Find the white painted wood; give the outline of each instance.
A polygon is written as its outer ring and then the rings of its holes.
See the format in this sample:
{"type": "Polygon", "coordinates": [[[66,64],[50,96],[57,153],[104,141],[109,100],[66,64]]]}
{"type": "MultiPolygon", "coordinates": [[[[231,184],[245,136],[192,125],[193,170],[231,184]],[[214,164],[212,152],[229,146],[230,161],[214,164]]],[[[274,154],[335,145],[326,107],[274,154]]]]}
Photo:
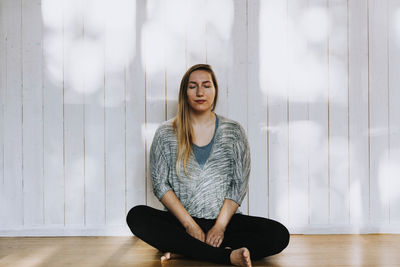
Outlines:
{"type": "Polygon", "coordinates": [[[106,2],[102,1],[86,0],[83,7],[84,21],[83,51],[84,49],[83,61],[85,66],[83,70],[84,76],[84,124],[85,178],[85,224],[90,225],[104,225],[106,221],[105,205],[106,201],[105,194],[106,190],[105,185],[106,178],[105,173],[105,102],[105,87],[104,83],[105,67],[104,51],[105,45],[105,24],[107,9],[106,2]]]}
{"type": "Polygon", "coordinates": [[[175,0],[167,2],[165,13],[166,18],[165,51],[166,73],[166,93],[167,107],[166,120],[170,119],[176,116],[177,112],[178,101],[181,79],[187,69],[186,64],[186,26],[191,18],[191,14],[186,11],[188,1],[182,0],[175,0]]]}
{"type": "Polygon", "coordinates": [[[42,225],[44,222],[44,208],[43,189],[44,185],[43,172],[43,114],[42,109],[43,103],[42,76],[42,48],[41,44],[42,38],[41,1],[25,1],[22,2],[22,45],[23,49],[22,54],[23,62],[22,70],[23,74],[23,96],[22,100],[23,108],[23,159],[24,195],[23,199],[24,203],[24,225],[42,225]]]}
{"type": "Polygon", "coordinates": [[[309,223],[309,160],[310,136],[315,125],[309,122],[308,99],[309,93],[308,74],[309,68],[308,63],[309,55],[307,50],[305,37],[301,34],[302,32],[301,24],[306,6],[306,1],[288,1],[288,13],[289,17],[288,34],[288,61],[290,65],[289,70],[288,92],[289,98],[289,172],[289,224],[305,224],[309,223]]]}
{"type": "Polygon", "coordinates": [[[398,66],[400,66],[400,2],[398,1],[392,0],[388,2],[388,28],[388,46],[389,60],[388,64],[389,70],[389,93],[388,97],[389,113],[389,163],[386,170],[389,178],[389,192],[390,198],[389,223],[392,224],[400,221],[400,183],[399,175],[400,171],[398,162],[400,162],[400,108],[398,104],[400,100],[400,77],[398,74],[398,66]]]}
{"type": "Polygon", "coordinates": [[[198,26],[202,28],[204,22],[205,31],[204,35],[202,29],[199,33],[195,32],[191,33],[196,35],[200,40],[204,41],[205,46],[204,46],[206,58],[198,57],[196,62],[189,57],[189,62],[193,62],[195,64],[205,62],[211,65],[216,75],[219,87],[218,100],[215,111],[219,114],[226,116],[228,115],[229,84],[228,83],[228,64],[229,57],[232,57],[232,42],[229,42],[229,39],[232,34],[232,30],[234,14],[234,5],[232,0],[210,1],[196,1],[196,5],[200,7],[197,11],[197,15],[200,19],[195,22],[198,26]]]}
{"type": "Polygon", "coordinates": [[[149,166],[149,153],[155,130],[159,124],[165,120],[165,110],[166,106],[165,93],[165,29],[165,16],[163,15],[166,4],[164,0],[156,0],[152,1],[147,1],[146,5],[147,15],[147,19],[142,30],[142,52],[146,76],[146,123],[145,127],[146,143],[147,178],[147,189],[146,204],[153,207],[161,209],[163,207],[159,200],[154,196],[149,166]]]}
{"type": "Polygon", "coordinates": [[[106,223],[110,225],[122,225],[125,221],[125,202],[126,195],[125,191],[126,177],[126,158],[125,154],[126,140],[126,116],[125,105],[126,83],[126,58],[122,56],[124,52],[129,59],[129,45],[127,45],[128,38],[126,34],[129,18],[129,4],[127,0],[121,0],[119,1],[107,2],[106,28],[105,31],[105,121],[106,181],[106,223]]]}
{"type": "Polygon", "coordinates": [[[371,192],[371,200],[370,213],[372,222],[383,223],[389,221],[389,191],[388,176],[383,167],[388,164],[388,64],[388,52],[387,48],[388,42],[387,7],[388,1],[369,1],[369,25],[370,33],[369,42],[370,88],[370,158],[371,192]]]}
{"type": "MultiPolygon", "coordinates": [[[[247,137],[248,139],[248,113],[248,99],[247,76],[247,23],[246,1],[232,1],[231,3],[227,2],[230,7],[222,7],[223,9],[232,11],[232,15],[230,28],[226,28],[231,31],[227,41],[228,46],[227,50],[229,53],[227,57],[227,69],[226,67],[227,77],[228,93],[227,97],[228,109],[228,117],[239,122],[246,131],[247,137]]],[[[242,203],[240,209],[244,214],[248,214],[248,193],[242,203]]],[[[224,23],[229,25],[229,21],[224,23]]]]}
{"type": "Polygon", "coordinates": [[[145,138],[142,131],[145,125],[145,108],[146,104],[145,93],[145,73],[142,67],[141,46],[141,37],[140,33],[145,19],[145,1],[136,1],[131,10],[132,20],[129,25],[130,41],[132,44],[130,48],[133,52],[132,59],[129,63],[127,70],[126,83],[127,83],[126,106],[126,174],[127,179],[126,190],[126,213],[134,206],[141,204],[146,204],[146,176],[145,138]]]}
{"type": "Polygon", "coordinates": [[[4,123],[5,100],[6,96],[5,94],[6,90],[6,62],[7,58],[6,47],[6,35],[5,22],[4,18],[5,16],[4,3],[0,1],[0,221],[5,221],[6,216],[5,211],[6,200],[4,196],[4,130],[5,132],[4,123]]]}
{"type": "Polygon", "coordinates": [[[248,66],[247,71],[248,105],[247,109],[248,114],[247,131],[251,155],[251,167],[248,194],[249,214],[253,216],[267,216],[268,209],[266,201],[267,197],[267,185],[268,181],[267,170],[267,110],[266,106],[267,102],[266,95],[260,86],[260,59],[259,55],[261,49],[259,41],[260,29],[260,9],[261,1],[255,0],[248,0],[247,7],[248,20],[247,24],[248,46],[248,66]]]}
{"type": "Polygon", "coordinates": [[[209,35],[206,32],[206,7],[208,4],[208,2],[200,0],[195,0],[191,1],[186,1],[186,6],[185,11],[187,20],[186,29],[186,65],[187,69],[196,64],[208,62],[207,57],[209,57],[206,48],[210,39],[209,35]]]}
{"type": "Polygon", "coordinates": [[[65,224],[71,225],[78,224],[84,224],[85,202],[85,198],[84,194],[85,188],[84,159],[84,99],[83,95],[84,89],[84,66],[81,60],[84,53],[83,39],[84,29],[83,2],[75,0],[73,1],[64,1],[64,116],[63,118],[64,128],[65,194],[65,224]]]}
{"type": "Polygon", "coordinates": [[[348,12],[346,0],[330,0],[329,3],[329,97],[329,206],[329,223],[347,223],[349,220],[349,169],[348,117],[348,80],[348,12]]]}
{"type": "Polygon", "coordinates": [[[268,217],[281,221],[294,233],[340,233],[395,232],[400,218],[399,163],[400,158],[399,79],[396,71],[399,64],[400,32],[400,5],[394,0],[255,1],[205,1],[160,0],[154,1],[69,1],[59,0],[11,1],[0,2],[0,235],[19,235],[91,234],[130,233],[125,222],[126,213],[133,205],[146,204],[162,209],[162,204],[154,197],[148,167],[149,150],[155,130],[160,123],[175,116],[180,80],[187,68],[196,63],[207,62],[213,66],[219,80],[220,93],[216,112],[240,122],[247,131],[251,151],[252,165],[248,198],[243,203],[241,209],[245,214],[268,217]]]}
{"type": "Polygon", "coordinates": [[[369,222],[369,198],[370,194],[369,179],[369,166],[368,107],[368,38],[367,11],[367,2],[362,1],[349,1],[348,5],[349,19],[349,138],[350,144],[349,153],[350,163],[349,161],[350,175],[350,222],[353,223],[369,222]]]}
{"type": "Polygon", "coordinates": [[[65,191],[64,176],[64,157],[63,108],[64,75],[63,30],[63,0],[42,0],[41,4],[42,8],[43,30],[42,42],[43,50],[43,105],[44,127],[43,131],[44,175],[44,216],[46,226],[57,224],[64,224],[64,212],[65,206],[64,195],[65,191]]]}
{"type": "Polygon", "coordinates": [[[309,91],[308,108],[309,122],[314,125],[308,137],[309,141],[310,156],[309,161],[309,198],[310,208],[309,215],[311,224],[327,224],[329,220],[329,196],[328,157],[328,145],[329,141],[328,130],[328,95],[329,85],[328,76],[329,72],[328,59],[328,24],[329,18],[328,5],[328,1],[310,0],[307,9],[303,15],[302,22],[307,25],[306,34],[309,65],[308,75],[312,78],[307,81],[307,87],[312,90],[309,91]]]}
{"type": "Polygon", "coordinates": [[[20,226],[24,224],[24,220],[23,215],[24,211],[23,202],[23,180],[22,165],[23,167],[22,152],[23,141],[22,116],[22,43],[21,6],[21,2],[10,0],[4,1],[2,6],[7,12],[4,13],[4,22],[6,38],[6,82],[4,104],[4,136],[4,173],[2,191],[2,195],[6,201],[3,212],[5,213],[4,221],[0,222],[0,226],[20,226]]]}
{"type": "MultiPolygon", "coordinates": [[[[268,154],[267,161],[269,182],[268,187],[268,195],[262,192],[255,191],[255,196],[264,196],[269,197],[262,202],[268,205],[268,217],[279,221],[283,223],[288,222],[288,124],[288,116],[287,112],[288,108],[287,83],[288,78],[287,59],[287,3],[283,1],[272,1],[268,2],[262,1],[261,4],[260,29],[260,77],[263,91],[268,102],[267,117],[267,123],[268,131],[267,135],[268,145],[268,154]]],[[[257,181],[255,189],[258,189],[258,184],[264,181],[257,181]]],[[[260,189],[266,190],[268,186],[262,186],[260,189]]],[[[260,201],[256,201],[256,204],[258,208],[260,201]]]]}

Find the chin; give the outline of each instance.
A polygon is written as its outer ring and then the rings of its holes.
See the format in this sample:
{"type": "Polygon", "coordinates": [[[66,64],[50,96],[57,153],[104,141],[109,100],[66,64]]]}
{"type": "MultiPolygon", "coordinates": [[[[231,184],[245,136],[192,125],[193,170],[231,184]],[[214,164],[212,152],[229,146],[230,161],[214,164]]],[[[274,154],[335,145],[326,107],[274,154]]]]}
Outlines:
{"type": "Polygon", "coordinates": [[[205,107],[203,108],[198,109],[200,108],[192,108],[193,111],[197,113],[201,113],[206,112],[210,110],[211,112],[211,107],[207,107],[207,108],[205,107]]]}

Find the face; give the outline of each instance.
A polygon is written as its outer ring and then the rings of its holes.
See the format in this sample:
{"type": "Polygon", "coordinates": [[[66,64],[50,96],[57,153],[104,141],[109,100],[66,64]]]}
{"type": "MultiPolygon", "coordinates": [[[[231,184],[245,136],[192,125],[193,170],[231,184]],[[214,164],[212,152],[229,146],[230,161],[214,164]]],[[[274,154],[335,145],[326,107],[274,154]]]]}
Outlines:
{"type": "Polygon", "coordinates": [[[193,111],[200,113],[205,112],[203,111],[211,110],[215,95],[215,88],[212,79],[211,75],[209,72],[202,70],[196,70],[190,74],[189,79],[187,91],[188,100],[189,104],[193,111]],[[197,100],[205,100],[201,102],[197,100]]]}

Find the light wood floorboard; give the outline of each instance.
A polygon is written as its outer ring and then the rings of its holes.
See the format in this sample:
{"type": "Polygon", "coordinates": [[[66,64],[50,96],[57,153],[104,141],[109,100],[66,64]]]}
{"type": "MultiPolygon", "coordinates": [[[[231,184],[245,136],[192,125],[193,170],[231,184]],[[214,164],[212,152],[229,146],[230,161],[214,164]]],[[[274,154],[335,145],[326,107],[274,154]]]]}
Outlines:
{"type": "MultiPolygon", "coordinates": [[[[0,242],[0,266],[95,266],[217,266],[221,265],[181,258],[173,259],[164,264],[160,263],[161,252],[135,237],[1,237],[0,242]]],[[[266,258],[260,261],[253,261],[253,266],[320,266],[400,266],[400,235],[292,235],[289,246],[280,254],[266,258]]]]}

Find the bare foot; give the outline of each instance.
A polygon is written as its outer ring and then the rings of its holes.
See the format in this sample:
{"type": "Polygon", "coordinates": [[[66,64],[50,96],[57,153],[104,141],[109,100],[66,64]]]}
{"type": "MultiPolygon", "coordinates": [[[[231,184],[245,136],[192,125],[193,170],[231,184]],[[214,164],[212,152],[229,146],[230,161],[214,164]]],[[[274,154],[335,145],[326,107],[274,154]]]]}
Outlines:
{"type": "Polygon", "coordinates": [[[250,253],[248,249],[245,247],[243,247],[232,251],[230,255],[230,260],[233,265],[246,267],[250,267],[252,266],[250,257],[250,253]]]}
{"type": "Polygon", "coordinates": [[[163,262],[169,260],[171,257],[171,253],[169,252],[168,252],[164,253],[164,254],[161,258],[161,262],[163,262]]]}
{"type": "Polygon", "coordinates": [[[181,255],[172,253],[170,252],[166,252],[161,258],[161,262],[164,262],[170,259],[178,258],[182,257],[181,255]]]}

